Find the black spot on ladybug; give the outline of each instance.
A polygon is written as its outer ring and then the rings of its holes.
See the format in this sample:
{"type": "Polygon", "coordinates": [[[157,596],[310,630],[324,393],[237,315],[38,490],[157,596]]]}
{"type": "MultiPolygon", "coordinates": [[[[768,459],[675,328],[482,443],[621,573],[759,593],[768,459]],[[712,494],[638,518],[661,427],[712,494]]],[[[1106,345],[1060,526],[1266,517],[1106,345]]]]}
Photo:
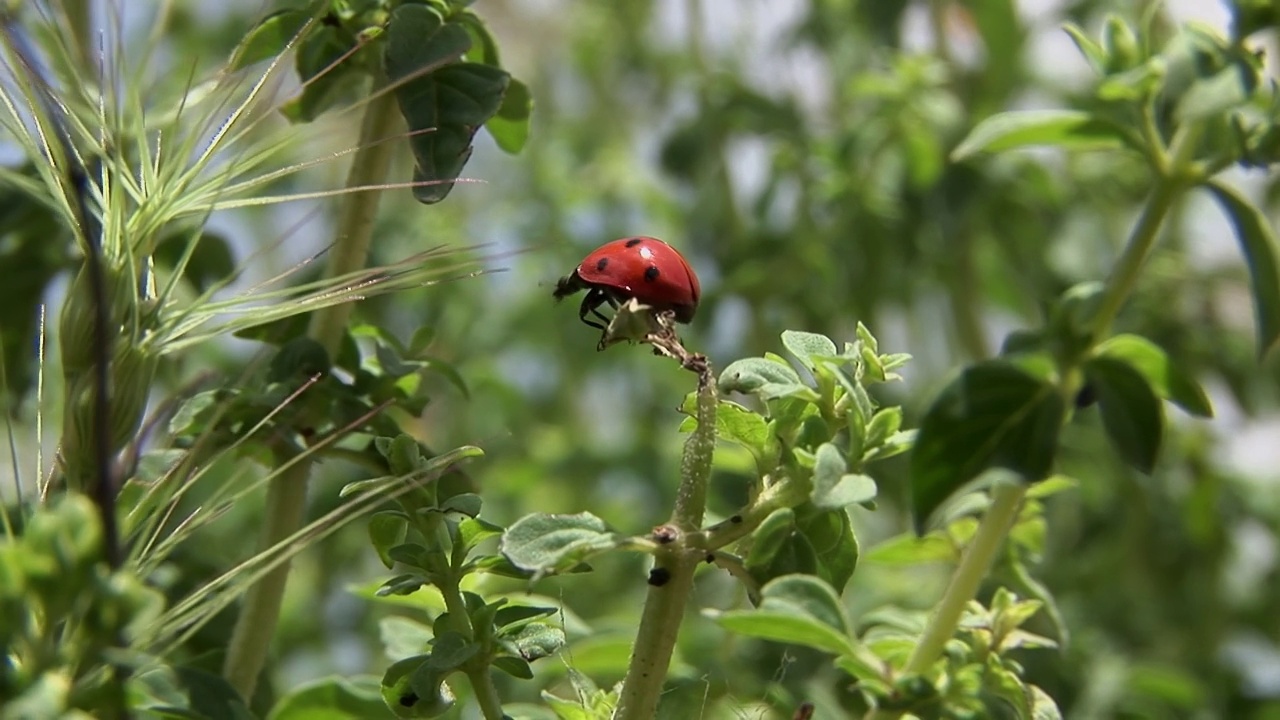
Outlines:
{"type": "Polygon", "coordinates": [[[602,257],[597,261],[596,266],[596,272],[603,272],[606,268],[608,264],[609,260],[607,257],[602,257]]]}
{"type": "Polygon", "coordinates": [[[409,693],[401,696],[398,700],[399,704],[405,707],[411,707],[417,703],[419,699],[417,695],[413,693],[409,693]]]}
{"type": "Polygon", "coordinates": [[[659,277],[660,273],[659,269],[656,265],[651,265],[645,270],[644,279],[648,282],[653,282],[659,277]]]}
{"type": "Polygon", "coordinates": [[[648,584],[652,586],[659,587],[664,586],[670,579],[670,571],[665,568],[655,567],[650,572],[648,580],[648,584]]]}
{"type": "Polygon", "coordinates": [[[630,248],[635,247],[643,242],[643,238],[637,237],[627,240],[623,247],[630,248]]]}

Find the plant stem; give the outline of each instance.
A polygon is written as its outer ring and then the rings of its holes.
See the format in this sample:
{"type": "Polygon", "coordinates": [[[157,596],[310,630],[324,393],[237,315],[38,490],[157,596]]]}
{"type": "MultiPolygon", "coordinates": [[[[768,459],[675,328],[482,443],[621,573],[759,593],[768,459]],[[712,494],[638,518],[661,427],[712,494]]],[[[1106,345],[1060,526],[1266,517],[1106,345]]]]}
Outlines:
{"type": "Polygon", "coordinates": [[[654,568],[650,575],[650,585],[627,672],[614,716],[615,720],[648,720],[655,715],[698,565],[705,559],[706,552],[691,542],[692,534],[703,522],[716,435],[717,388],[711,368],[707,365],[699,374],[696,415],[698,424],[686,442],[681,465],[681,483],[669,525],[679,529],[679,536],[655,553],[654,568]]]}
{"type": "MultiPolygon", "coordinates": [[[[291,563],[286,560],[249,589],[233,632],[222,674],[247,702],[252,696],[277,624],[291,563]]],[[[372,99],[365,111],[359,142],[347,180],[348,188],[374,185],[384,182],[397,144],[383,141],[394,134],[400,121],[394,95],[387,93],[372,99]]],[[[344,195],[327,269],[328,277],[336,277],[360,270],[366,265],[380,193],[361,191],[344,195]]],[[[312,462],[306,459],[297,462],[268,485],[265,516],[260,543],[262,551],[272,547],[297,531],[303,521],[308,483],[312,462]]],[[[311,318],[308,334],[325,348],[331,358],[335,356],[351,312],[350,304],[340,304],[316,311],[311,318]]]]}
{"type": "MultiPolygon", "coordinates": [[[[493,682],[492,675],[487,658],[479,658],[480,662],[467,662],[462,669],[472,687],[476,699],[486,720],[501,720],[504,716],[501,699],[493,682]]],[[[457,578],[450,574],[449,579],[437,585],[445,602],[447,611],[456,624],[454,628],[464,628],[471,641],[477,639],[457,578]]]]}
{"type": "Polygon", "coordinates": [[[466,670],[466,675],[472,686],[478,704],[486,720],[502,720],[504,716],[501,700],[496,687],[493,682],[491,670],[487,666],[482,668],[474,668],[466,670]]]}
{"type": "Polygon", "coordinates": [[[1094,321],[1094,340],[1100,340],[1106,337],[1123,304],[1132,293],[1143,265],[1154,247],[1164,220],[1172,206],[1188,185],[1188,180],[1184,175],[1191,162],[1201,131],[1199,125],[1191,124],[1180,127],[1171,145],[1167,167],[1155,169],[1160,172],[1130,235],[1125,248],[1107,284],[1094,321]]]}
{"type": "MultiPolygon", "coordinates": [[[[992,489],[992,502],[964,553],[942,598],[937,605],[923,634],[903,670],[903,675],[919,675],[927,672],[942,654],[946,644],[953,636],[966,606],[976,595],[1016,518],[1026,491],[1026,485],[1002,483],[992,489]]],[[[901,711],[877,710],[869,716],[873,720],[887,720],[901,716],[901,711]]]]}

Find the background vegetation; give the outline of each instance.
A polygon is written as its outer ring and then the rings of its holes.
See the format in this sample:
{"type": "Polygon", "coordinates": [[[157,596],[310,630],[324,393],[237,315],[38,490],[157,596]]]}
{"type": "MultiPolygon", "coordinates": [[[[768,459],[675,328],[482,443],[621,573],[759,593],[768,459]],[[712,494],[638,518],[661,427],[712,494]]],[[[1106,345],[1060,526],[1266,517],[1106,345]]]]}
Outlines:
{"type": "MultiPolygon", "coordinates": [[[[852,342],[859,321],[876,333],[883,353],[910,352],[903,381],[874,389],[882,404],[904,406],[906,427],[915,427],[957,366],[995,354],[1010,330],[1039,326],[1050,303],[1075,284],[1107,278],[1152,181],[1141,158],[1117,152],[1026,151],[955,163],[949,153],[982,119],[1006,109],[1096,108],[1091,70],[1061,26],[1072,21],[1097,38],[1110,12],[1161,40],[1193,16],[1226,34],[1233,19],[1227,3],[992,0],[587,3],[486,1],[475,4],[502,48],[502,65],[527,85],[535,102],[528,139],[520,154],[503,153],[483,130],[463,177],[444,202],[423,206],[404,188],[383,191],[369,264],[389,267],[428,248],[485,245],[484,274],[452,279],[475,268],[450,264],[445,282],[378,295],[357,304],[356,318],[407,342],[427,327],[431,362],[422,417],[396,416],[401,428],[434,448],[480,446],[485,454],[447,482],[467,483],[485,499],[485,519],[506,527],[528,513],[593,513],[623,534],[643,534],[666,518],[677,491],[687,373],[640,346],[594,351],[596,336],[549,296],[556,280],[603,241],[636,233],[662,237],[685,253],[703,280],[698,318],[681,336],[720,368],[741,357],[779,352],[778,335],[794,328],[852,342]]],[[[1031,579],[999,564],[994,577],[1024,595],[1046,588],[1060,614],[1040,613],[1027,624],[1033,632],[1069,641],[1059,650],[1026,650],[1017,659],[1070,718],[1280,718],[1280,503],[1272,435],[1280,396],[1275,358],[1260,359],[1247,273],[1226,217],[1206,194],[1179,202],[1115,329],[1149,337],[1210,391],[1215,419],[1196,418],[1172,408],[1154,471],[1136,472],[1109,446],[1097,413],[1085,410],[1064,430],[1056,470],[1078,483],[1044,500],[1044,522],[1031,529],[1031,579]]],[[[295,558],[266,677],[252,705],[268,709],[274,696],[326,675],[381,674],[416,631],[403,608],[366,599],[387,574],[358,522],[313,542],[295,558]]],[[[754,717],[813,701],[819,718],[844,716],[848,685],[823,653],[730,633],[694,612],[685,620],[665,702],[670,717],[754,717]]],[[[37,401],[33,352],[38,302],[54,326],[78,255],[71,241],[30,243],[47,220],[9,198],[0,243],[0,324],[14,463],[2,476],[5,503],[13,503],[17,476],[32,494],[40,449],[48,469],[64,416],[56,388],[37,401]]],[[[532,592],[561,607],[568,641],[561,656],[537,662],[534,682],[499,679],[505,702],[537,702],[542,688],[564,688],[569,666],[605,687],[623,678],[646,587],[647,557],[611,554],[592,563],[594,572],[541,579],[532,592]]],[[[896,538],[913,531],[907,461],[900,456],[877,465],[878,509],[850,511],[863,557],[842,598],[855,625],[884,605],[927,611],[936,602],[952,569],[952,552],[903,551],[896,538]]],[[[206,230],[224,240],[192,260],[188,275],[244,267],[223,298],[293,269],[289,284],[319,278],[319,271],[297,265],[329,244],[337,214],[331,198],[212,211],[206,230]]],[[[221,65],[264,13],[290,3],[147,3],[95,3],[89,26],[118,28],[125,57],[162,9],[170,15],[150,66],[156,85],[180,88],[221,65]]],[[[259,489],[192,533],[164,563],[171,598],[251,555],[265,512],[259,489]]],[[[209,372],[216,385],[243,387],[266,355],[256,340],[222,334],[192,346],[159,368],[148,394],[155,409],[209,372]]],[[[264,119],[288,164],[355,147],[359,126],[350,115],[333,114],[290,130],[278,115],[264,119]]],[[[726,447],[716,457],[709,504],[713,521],[735,512],[755,471],[746,452],[726,447]]],[[[370,473],[334,457],[317,466],[304,509],[308,520],[341,507],[340,488],[370,473]]],[[[273,196],[341,187],[347,164],[340,160],[293,172],[268,186],[273,196]]],[[[707,572],[696,584],[692,609],[741,607],[746,594],[726,573],[707,572]]],[[[1262,162],[1224,175],[1274,217],[1280,187],[1262,162]]],[[[198,661],[230,636],[235,614],[227,610],[202,627],[183,652],[198,661]]],[[[392,156],[392,182],[407,182],[414,157],[405,143],[392,156]]],[[[477,586],[490,593],[523,593],[527,582],[499,577],[477,586]]],[[[1276,37],[1268,30],[1250,42],[1271,52],[1276,37]]],[[[7,142],[4,158],[18,167],[23,149],[7,142]]],[[[212,132],[222,114],[196,107],[212,132]]],[[[212,477],[237,481],[236,471],[214,468],[212,477]]],[[[61,341],[53,332],[45,356],[55,358],[61,341]]]]}

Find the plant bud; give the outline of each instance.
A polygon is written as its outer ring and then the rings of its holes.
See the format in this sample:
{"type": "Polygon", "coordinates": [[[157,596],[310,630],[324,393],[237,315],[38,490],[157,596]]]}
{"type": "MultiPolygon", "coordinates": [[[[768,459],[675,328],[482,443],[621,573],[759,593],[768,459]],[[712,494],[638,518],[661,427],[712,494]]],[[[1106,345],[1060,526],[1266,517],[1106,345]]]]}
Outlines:
{"type": "Polygon", "coordinates": [[[1141,55],[1136,35],[1126,22],[1119,15],[1111,14],[1106,19],[1103,34],[1103,47],[1106,54],[1106,74],[1112,74],[1125,71],[1135,67],[1141,62],[1141,55]]]}
{"type": "Polygon", "coordinates": [[[144,416],[159,358],[152,353],[133,344],[126,344],[122,338],[115,344],[110,371],[110,398],[111,452],[116,452],[134,438],[144,416]]]}
{"type": "MultiPolygon", "coordinates": [[[[71,378],[90,371],[93,365],[97,335],[95,331],[97,299],[93,290],[87,263],[83,263],[70,284],[61,314],[59,327],[64,378],[71,378]]],[[[103,266],[105,300],[107,304],[107,332],[113,341],[119,341],[123,325],[135,314],[137,301],[136,282],[122,269],[103,266]]]]}

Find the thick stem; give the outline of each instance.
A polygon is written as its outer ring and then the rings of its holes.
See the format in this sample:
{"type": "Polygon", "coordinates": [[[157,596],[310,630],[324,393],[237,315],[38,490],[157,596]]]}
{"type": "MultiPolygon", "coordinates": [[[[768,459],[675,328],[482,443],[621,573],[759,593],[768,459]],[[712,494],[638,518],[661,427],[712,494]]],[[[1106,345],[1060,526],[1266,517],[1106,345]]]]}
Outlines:
{"type": "MultiPolygon", "coordinates": [[[[903,670],[903,675],[919,675],[925,673],[941,656],[946,644],[953,636],[966,606],[976,595],[1017,516],[1027,488],[1020,484],[998,484],[992,490],[992,502],[972,539],[966,548],[945,592],[935,609],[925,630],[903,670]]],[[[873,720],[888,720],[901,716],[901,711],[877,710],[869,716],[873,720]]]]}
{"type": "Polygon", "coordinates": [[[496,687],[493,682],[491,670],[487,667],[467,670],[466,675],[473,689],[478,704],[486,720],[502,720],[504,716],[501,700],[496,687]]]}
{"type": "Polygon", "coordinates": [[[1022,484],[997,484],[992,491],[992,502],[972,539],[966,548],[946,591],[936,608],[926,629],[904,668],[904,674],[921,674],[927,671],[941,655],[946,643],[953,637],[965,607],[976,595],[1008,533],[1016,520],[1026,489],[1022,484]]]}
{"type": "MultiPolygon", "coordinates": [[[[291,563],[284,561],[249,590],[233,633],[222,674],[246,700],[252,696],[277,624],[291,563]]],[[[359,143],[346,184],[351,188],[385,183],[396,144],[384,141],[394,134],[400,121],[393,94],[386,93],[371,100],[365,112],[359,143]]],[[[366,264],[380,192],[359,191],[345,195],[336,228],[334,246],[330,252],[327,273],[330,278],[361,270],[366,264]]],[[[296,532],[303,521],[308,481],[312,463],[305,459],[296,463],[268,485],[265,516],[259,547],[266,550],[296,532]]],[[[340,304],[316,311],[311,318],[309,334],[335,357],[352,309],[349,304],[340,304]]]]}
{"type": "Polygon", "coordinates": [[[1111,326],[1124,303],[1132,293],[1141,270],[1154,247],[1164,220],[1173,205],[1188,185],[1188,178],[1182,177],[1190,163],[1200,136],[1200,128],[1195,125],[1183,125],[1176,134],[1170,149],[1168,167],[1156,169],[1161,172],[1144,205],[1123,252],[1106,286],[1094,323],[1094,340],[1102,340],[1109,334],[1111,326]]]}
{"type": "Polygon", "coordinates": [[[695,571],[701,558],[681,548],[675,548],[657,555],[641,620],[628,669],[613,720],[649,720],[654,717],[677,639],[678,633],[692,588],[695,571]],[[655,578],[666,576],[661,586],[654,584],[655,578]]]}
{"type": "Polygon", "coordinates": [[[717,388],[711,368],[705,365],[700,372],[696,415],[698,424],[686,442],[681,465],[681,483],[669,525],[679,530],[679,536],[657,553],[649,581],[650,585],[627,673],[614,716],[615,720],[647,720],[654,718],[692,587],[697,565],[705,559],[705,551],[690,543],[691,535],[703,522],[716,435],[717,388]]]}

